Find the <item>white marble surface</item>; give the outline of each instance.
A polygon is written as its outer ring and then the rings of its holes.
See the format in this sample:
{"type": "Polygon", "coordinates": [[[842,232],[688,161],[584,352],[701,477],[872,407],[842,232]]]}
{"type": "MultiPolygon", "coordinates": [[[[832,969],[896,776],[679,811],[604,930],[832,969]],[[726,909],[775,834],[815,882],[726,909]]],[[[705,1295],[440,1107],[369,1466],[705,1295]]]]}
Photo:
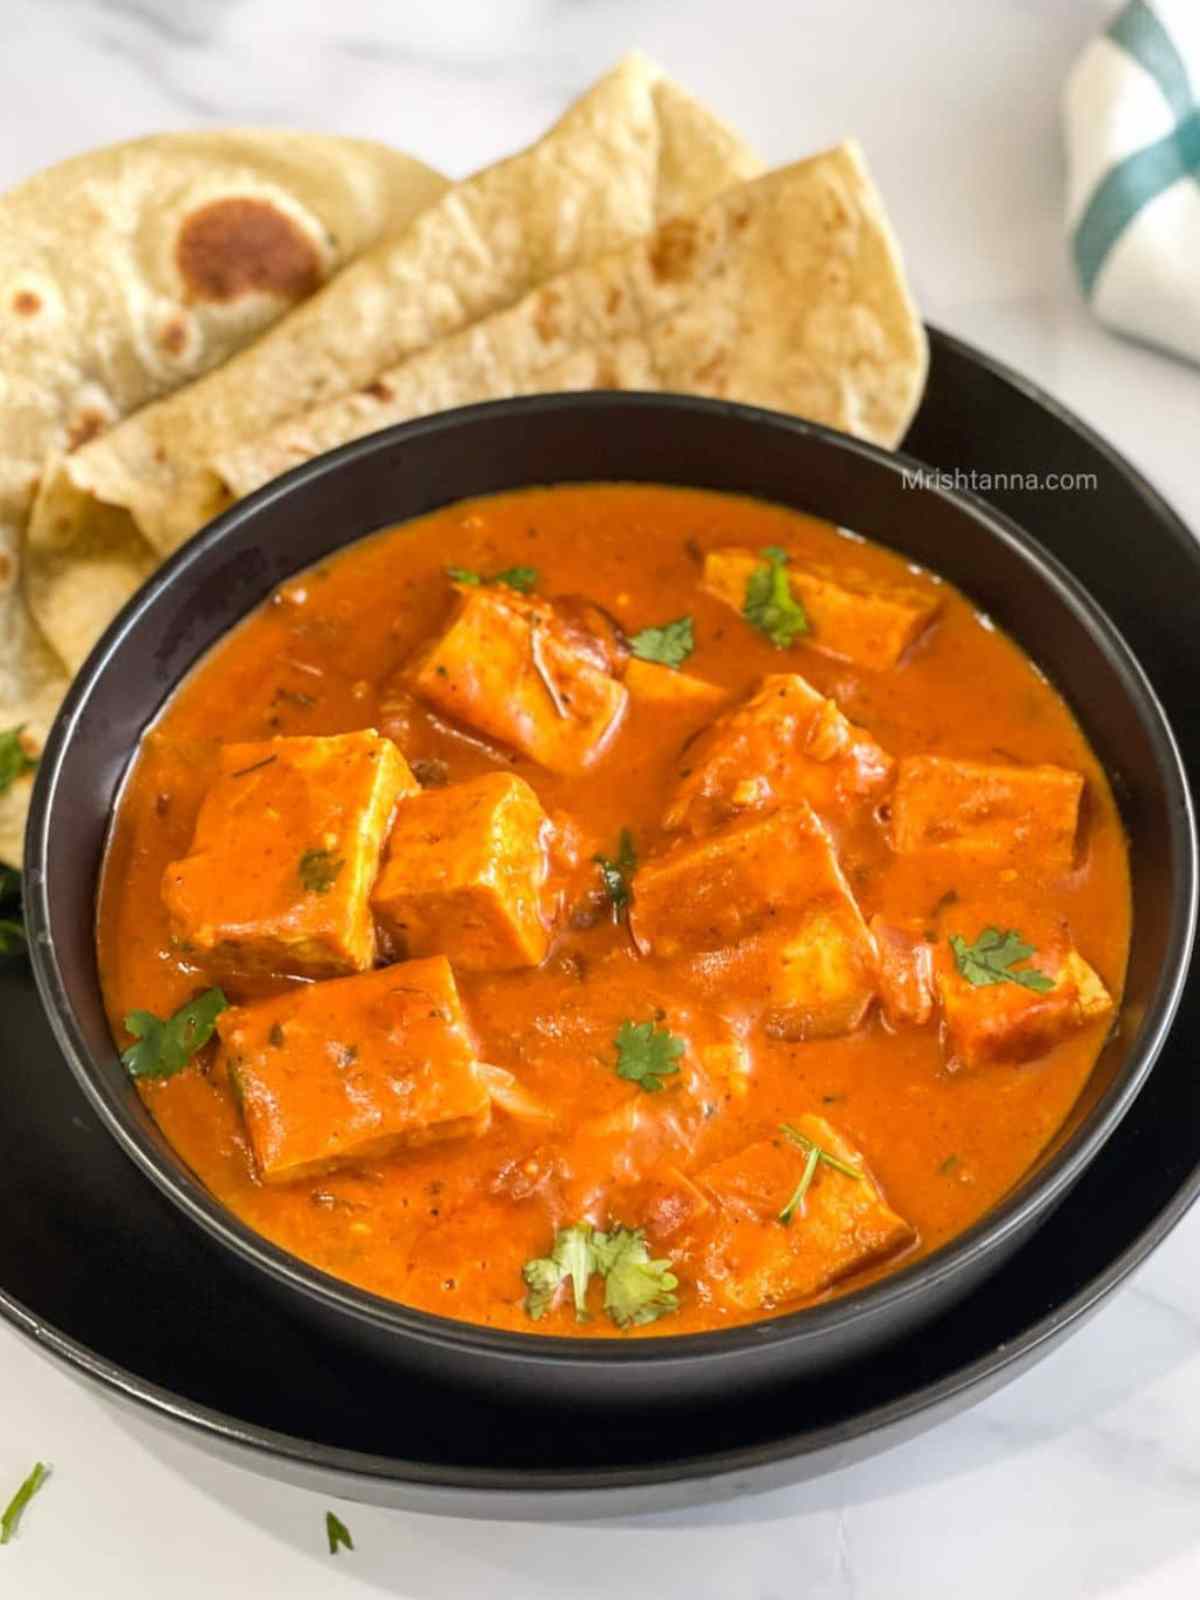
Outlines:
{"type": "MultiPolygon", "coordinates": [[[[287,123],[388,138],[457,175],[533,137],[572,93],[635,42],[743,127],[773,161],[793,157],[851,130],[861,138],[890,203],[928,315],[1022,368],[1111,436],[1200,528],[1200,372],[1110,338],[1093,326],[1072,295],[1059,234],[1062,176],[1056,99],[1067,64],[1111,8],[1098,0],[756,0],[407,0],[0,0],[0,187],[70,152],[156,128],[233,122],[287,123]]],[[[718,1508],[579,1528],[453,1522],[340,1506],[359,1548],[332,1561],[323,1546],[324,1500],[212,1462],[185,1441],[166,1442],[45,1362],[6,1328],[0,1328],[0,1490],[44,1455],[57,1469],[18,1542],[0,1552],[0,1592],[30,1600],[143,1595],[402,1596],[415,1600],[561,1600],[614,1594],[695,1600],[893,1600],[969,1592],[973,1600],[1196,1595],[1200,1579],[1200,1219],[1194,1215],[1073,1342],[997,1396],[917,1442],[818,1483],[718,1508]]]]}

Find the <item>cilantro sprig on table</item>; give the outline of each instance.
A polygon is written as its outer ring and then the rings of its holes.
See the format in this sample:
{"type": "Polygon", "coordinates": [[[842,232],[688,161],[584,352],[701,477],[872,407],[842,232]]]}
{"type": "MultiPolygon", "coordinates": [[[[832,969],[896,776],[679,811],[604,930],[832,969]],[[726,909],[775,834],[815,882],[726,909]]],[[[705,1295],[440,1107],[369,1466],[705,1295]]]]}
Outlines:
{"type": "Polygon", "coordinates": [[[228,1003],[222,989],[213,987],[181,1006],[170,1018],[164,1020],[146,1011],[133,1011],[124,1018],[124,1026],[137,1040],[122,1053],[122,1063],[133,1078],[164,1079],[180,1072],[213,1035],[217,1016],[227,1008],[228,1003]]]}
{"type": "Polygon", "coordinates": [[[327,1510],[325,1520],[327,1540],[330,1554],[336,1555],[341,1546],[353,1552],[355,1547],[352,1537],[347,1527],[332,1510],[327,1510]]]}
{"type": "Polygon", "coordinates": [[[645,1092],[658,1092],[664,1088],[663,1079],[679,1072],[678,1060],[685,1052],[685,1041],[650,1021],[639,1024],[627,1019],[621,1023],[614,1041],[617,1052],[616,1072],[619,1077],[637,1083],[645,1092]]]}
{"type": "Polygon", "coordinates": [[[761,551],[765,563],[754,570],[746,581],[742,614],[749,623],[765,635],[777,649],[788,649],[797,637],[809,632],[809,621],[802,603],[793,595],[787,571],[788,553],[779,547],[769,546],[761,551]]]}
{"type": "Polygon", "coordinates": [[[678,1309],[678,1281],[667,1259],[652,1260],[643,1231],[619,1225],[607,1231],[596,1230],[591,1223],[583,1222],[558,1230],[549,1256],[527,1261],[522,1272],[527,1286],[526,1311],[533,1321],[539,1320],[554,1304],[567,1280],[571,1279],[576,1321],[589,1321],[586,1300],[591,1278],[598,1273],[604,1284],[603,1309],[619,1328],[644,1325],[678,1309]]]}
{"type": "Polygon", "coordinates": [[[38,1461],[16,1491],[0,1516],[0,1545],[8,1544],[17,1533],[22,1516],[32,1499],[43,1486],[50,1474],[50,1470],[46,1464],[38,1461]]]}
{"type": "Polygon", "coordinates": [[[476,571],[452,565],[446,569],[447,575],[455,582],[469,586],[504,586],[523,594],[531,593],[539,579],[538,569],[532,566],[516,565],[491,575],[483,575],[476,571]]]}
{"type": "Polygon", "coordinates": [[[677,669],[689,658],[695,647],[693,617],[687,615],[661,625],[644,628],[630,638],[629,643],[632,654],[639,659],[677,669]]]}
{"type": "Polygon", "coordinates": [[[969,944],[961,935],[951,935],[949,940],[958,972],[972,986],[987,986],[1010,982],[1038,993],[1048,992],[1055,987],[1053,979],[1035,968],[1016,969],[1016,964],[1036,954],[1036,948],[1025,941],[1016,929],[1003,930],[990,926],[983,929],[973,944],[969,944]]]}

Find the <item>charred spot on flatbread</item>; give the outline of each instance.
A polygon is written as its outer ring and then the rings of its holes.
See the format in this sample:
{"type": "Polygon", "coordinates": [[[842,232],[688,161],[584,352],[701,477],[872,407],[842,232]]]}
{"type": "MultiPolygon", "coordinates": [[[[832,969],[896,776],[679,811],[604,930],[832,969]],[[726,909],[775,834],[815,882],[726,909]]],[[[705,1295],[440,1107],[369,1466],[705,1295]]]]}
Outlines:
{"type": "Polygon", "coordinates": [[[254,197],[231,197],[211,202],[192,213],[181,227],[175,257],[189,300],[226,303],[256,292],[297,300],[315,291],[322,279],[321,261],[315,243],[294,218],[272,203],[254,197]]]}

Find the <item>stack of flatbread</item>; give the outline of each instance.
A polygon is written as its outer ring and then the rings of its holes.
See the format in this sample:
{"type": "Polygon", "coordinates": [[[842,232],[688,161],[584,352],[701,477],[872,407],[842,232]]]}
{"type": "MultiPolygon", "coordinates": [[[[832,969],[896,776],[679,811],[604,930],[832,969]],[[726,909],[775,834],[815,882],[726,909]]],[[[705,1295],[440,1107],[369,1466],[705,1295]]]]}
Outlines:
{"type": "MultiPolygon", "coordinates": [[[[0,728],[22,725],[27,751],[35,756],[69,680],[114,613],[158,563],[235,499],[313,455],[395,422],[477,400],[559,389],[619,388],[687,391],[789,410],[890,447],[902,437],[922,393],[927,349],[890,227],[857,148],[848,144],[768,174],[741,138],[636,54],[599,81],[532,147],[451,187],[416,161],[372,144],[301,134],[251,132],[164,136],[81,157],[30,181],[0,202],[0,728]]],[[[30,779],[20,776],[0,797],[0,860],[18,860],[30,779]]]]}

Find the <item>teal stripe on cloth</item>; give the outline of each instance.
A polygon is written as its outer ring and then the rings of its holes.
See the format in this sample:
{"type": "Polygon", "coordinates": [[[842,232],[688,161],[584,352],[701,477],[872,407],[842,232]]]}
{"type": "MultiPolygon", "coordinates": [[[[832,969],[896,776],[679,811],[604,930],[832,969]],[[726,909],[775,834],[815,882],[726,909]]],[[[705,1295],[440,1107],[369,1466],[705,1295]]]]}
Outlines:
{"type": "Polygon", "coordinates": [[[1106,31],[1108,36],[1133,56],[1156,81],[1176,117],[1182,121],[1193,108],[1195,102],[1187,68],[1172,39],[1157,15],[1144,0],[1131,0],[1106,31]]]}
{"type": "Polygon", "coordinates": [[[1193,111],[1174,131],[1156,143],[1129,156],[1108,172],[1095,191],[1072,239],[1075,263],[1085,295],[1090,295],[1108,253],[1138,212],[1149,202],[1180,179],[1200,174],[1200,110],[1193,111]]]}

